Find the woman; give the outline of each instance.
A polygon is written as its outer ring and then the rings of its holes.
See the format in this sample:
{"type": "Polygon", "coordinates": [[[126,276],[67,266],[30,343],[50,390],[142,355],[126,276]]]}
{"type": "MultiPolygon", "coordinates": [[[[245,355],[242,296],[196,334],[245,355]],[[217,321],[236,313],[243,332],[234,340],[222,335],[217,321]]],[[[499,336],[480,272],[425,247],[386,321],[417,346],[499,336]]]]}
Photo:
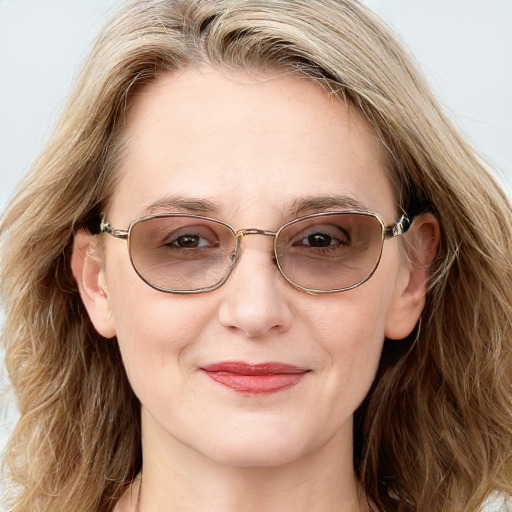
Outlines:
{"type": "Polygon", "coordinates": [[[407,511],[476,511],[493,491],[512,492],[511,289],[512,228],[509,203],[479,159],[446,118],[400,43],[372,13],[355,1],[139,0],[121,10],[108,24],[97,41],[54,135],[2,219],[2,289],[7,317],[3,334],[9,370],[22,415],[10,442],[7,462],[18,491],[11,510],[138,511],[230,510],[407,511]]]}

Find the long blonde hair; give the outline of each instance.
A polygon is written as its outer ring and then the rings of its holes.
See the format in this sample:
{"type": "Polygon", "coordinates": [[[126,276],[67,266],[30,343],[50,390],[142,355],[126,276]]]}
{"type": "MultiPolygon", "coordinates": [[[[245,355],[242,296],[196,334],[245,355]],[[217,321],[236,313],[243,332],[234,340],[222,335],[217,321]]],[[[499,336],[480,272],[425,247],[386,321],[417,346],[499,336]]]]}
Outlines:
{"type": "Polygon", "coordinates": [[[9,443],[6,461],[17,495],[12,504],[12,512],[71,510],[75,512],[110,510],[141,468],[139,405],[127,380],[116,343],[100,338],[89,321],[68,267],[74,231],[84,226],[92,231],[115,183],[115,169],[123,148],[123,116],[130,103],[130,92],[164,72],[205,64],[245,70],[281,69],[304,74],[361,110],[380,136],[395,163],[392,177],[400,206],[409,212],[434,211],[441,225],[442,244],[434,266],[418,339],[386,343],[378,376],[367,398],[356,413],[354,465],[366,492],[382,511],[475,511],[494,488],[512,494],[512,207],[473,149],[449,122],[403,46],[379,19],[355,0],[138,0],[123,8],[106,26],[96,42],[52,136],[3,216],[0,279],[6,317],[3,333],[8,371],[19,403],[20,419],[9,443]]]}

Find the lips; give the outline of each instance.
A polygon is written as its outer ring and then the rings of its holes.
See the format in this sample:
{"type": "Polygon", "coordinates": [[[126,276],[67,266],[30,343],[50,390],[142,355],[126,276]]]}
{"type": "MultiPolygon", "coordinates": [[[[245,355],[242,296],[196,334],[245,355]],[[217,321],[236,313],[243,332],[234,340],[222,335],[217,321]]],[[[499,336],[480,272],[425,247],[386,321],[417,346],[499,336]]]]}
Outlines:
{"type": "Polygon", "coordinates": [[[291,365],[277,362],[270,362],[259,364],[251,364],[243,362],[230,362],[232,361],[212,364],[200,368],[210,379],[235,391],[244,394],[268,394],[282,391],[299,383],[305,376],[309,370],[291,365]]]}

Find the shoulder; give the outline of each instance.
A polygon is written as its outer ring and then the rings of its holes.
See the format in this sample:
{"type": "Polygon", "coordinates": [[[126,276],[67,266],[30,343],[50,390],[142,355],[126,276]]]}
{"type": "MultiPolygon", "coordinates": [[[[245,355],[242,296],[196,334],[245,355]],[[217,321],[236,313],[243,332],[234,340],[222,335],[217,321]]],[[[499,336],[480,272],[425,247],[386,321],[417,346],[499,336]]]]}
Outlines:
{"type": "Polygon", "coordinates": [[[512,512],[512,496],[504,495],[506,494],[496,492],[490,495],[486,502],[480,512],[512,512]]]}

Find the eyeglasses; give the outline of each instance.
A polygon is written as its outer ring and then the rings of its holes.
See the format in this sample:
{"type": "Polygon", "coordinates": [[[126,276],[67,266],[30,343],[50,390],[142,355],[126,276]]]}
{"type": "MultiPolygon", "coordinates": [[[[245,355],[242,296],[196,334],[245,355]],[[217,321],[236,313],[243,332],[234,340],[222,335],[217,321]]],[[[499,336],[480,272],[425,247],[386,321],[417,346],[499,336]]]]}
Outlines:
{"type": "Polygon", "coordinates": [[[241,240],[248,235],[260,235],[273,237],[273,260],[283,277],[292,285],[302,291],[314,293],[326,293],[339,292],[357,287],[369,279],[375,271],[381,258],[384,240],[404,234],[412,224],[405,213],[393,225],[387,226],[378,214],[366,211],[317,212],[298,218],[284,224],[276,232],[259,229],[235,229],[227,223],[209,217],[191,214],[157,214],[136,218],[125,231],[114,228],[105,220],[101,221],[100,230],[114,237],[127,240],[130,259],[133,267],[142,280],[155,289],[165,292],[183,294],[211,291],[221,286],[227,279],[235,266],[241,251],[241,240]]]}

